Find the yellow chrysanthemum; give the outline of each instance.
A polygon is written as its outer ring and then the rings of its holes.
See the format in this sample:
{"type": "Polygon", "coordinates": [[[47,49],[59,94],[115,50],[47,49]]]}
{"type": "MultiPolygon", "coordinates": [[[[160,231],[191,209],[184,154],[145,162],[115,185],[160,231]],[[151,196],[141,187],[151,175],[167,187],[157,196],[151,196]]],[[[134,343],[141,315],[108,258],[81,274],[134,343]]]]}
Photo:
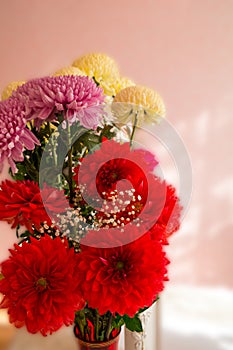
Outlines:
{"type": "Polygon", "coordinates": [[[83,71],[76,67],[72,66],[67,66],[69,67],[65,67],[60,69],[53,74],[53,76],[62,76],[71,75],[80,76],[84,76],[86,75],[83,71]]]}
{"type": "Polygon", "coordinates": [[[92,54],[88,54],[81,57],[75,60],[72,65],[78,68],[83,71],[86,75],[90,77],[94,77],[97,82],[100,83],[103,81],[107,83],[112,81],[115,79],[119,78],[119,74],[118,67],[115,61],[110,57],[104,54],[98,53],[94,53],[92,54]]]}
{"type": "Polygon", "coordinates": [[[160,95],[155,91],[149,88],[137,85],[128,87],[120,91],[115,97],[113,101],[112,108],[115,115],[119,121],[123,123],[127,123],[132,120],[136,115],[137,119],[137,125],[141,125],[143,121],[144,122],[158,122],[160,118],[165,116],[166,112],[165,106],[163,101],[160,95]]]}
{"type": "Polygon", "coordinates": [[[25,83],[26,82],[21,81],[15,82],[17,81],[12,81],[14,82],[9,83],[4,89],[1,95],[1,99],[4,100],[8,99],[17,88],[25,83]]]}
{"type": "Polygon", "coordinates": [[[122,90],[128,87],[135,86],[135,83],[133,82],[129,79],[125,77],[121,77],[116,83],[115,90],[116,94],[117,94],[122,90]]]}
{"type": "Polygon", "coordinates": [[[90,77],[94,77],[95,81],[103,88],[105,94],[110,97],[114,97],[118,92],[126,87],[134,85],[134,83],[127,78],[120,77],[117,64],[112,58],[104,54],[89,54],[84,56],[83,56],[73,62],[73,66],[81,70],[90,77]]]}
{"type": "Polygon", "coordinates": [[[124,89],[127,87],[136,85],[129,79],[124,77],[119,77],[118,79],[114,79],[114,80],[110,82],[111,81],[105,82],[106,81],[101,81],[100,85],[103,89],[106,95],[114,97],[117,94],[123,89],[124,89]]]}

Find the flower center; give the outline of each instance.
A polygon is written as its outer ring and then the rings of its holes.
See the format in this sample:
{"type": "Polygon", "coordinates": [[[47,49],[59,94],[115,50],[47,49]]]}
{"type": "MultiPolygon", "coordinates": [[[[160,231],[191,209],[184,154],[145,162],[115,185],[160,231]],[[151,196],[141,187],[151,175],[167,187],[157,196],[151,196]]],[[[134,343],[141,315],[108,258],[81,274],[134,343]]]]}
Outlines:
{"type": "Polygon", "coordinates": [[[116,172],[112,172],[114,173],[111,173],[111,177],[114,181],[115,180],[118,178],[118,174],[116,172]]]}
{"type": "Polygon", "coordinates": [[[47,289],[48,284],[46,279],[44,277],[40,277],[37,281],[36,283],[36,287],[38,291],[45,291],[43,290],[47,289]]]}
{"type": "Polygon", "coordinates": [[[124,267],[124,262],[120,261],[118,261],[116,265],[116,269],[118,270],[122,270],[124,267]]]}
{"type": "Polygon", "coordinates": [[[110,189],[115,185],[117,181],[121,179],[121,169],[120,169],[114,164],[112,164],[108,162],[103,165],[98,172],[97,177],[97,183],[101,188],[110,189]]]}
{"type": "Polygon", "coordinates": [[[140,212],[142,210],[143,206],[143,204],[142,203],[138,201],[139,202],[135,202],[134,204],[136,213],[137,212],[140,212]]]}

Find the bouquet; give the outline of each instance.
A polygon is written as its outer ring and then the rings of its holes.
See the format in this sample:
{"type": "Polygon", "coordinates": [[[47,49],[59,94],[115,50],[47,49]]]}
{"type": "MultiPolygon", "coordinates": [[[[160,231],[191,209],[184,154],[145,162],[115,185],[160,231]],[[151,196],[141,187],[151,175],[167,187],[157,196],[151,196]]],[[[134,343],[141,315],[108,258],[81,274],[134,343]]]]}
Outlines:
{"type": "Polygon", "coordinates": [[[0,220],[7,222],[16,231],[17,241],[10,251],[10,257],[1,263],[0,290],[3,296],[0,307],[8,309],[9,319],[16,327],[25,326],[30,333],[40,333],[45,336],[54,332],[64,325],[74,325],[75,334],[81,339],[89,342],[110,340],[118,334],[123,324],[132,331],[143,331],[139,315],[156,301],[167,280],[167,266],[169,262],[164,250],[170,235],[179,229],[181,206],[174,187],[156,175],[157,160],[156,155],[144,148],[137,146],[134,140],[137,129],[146,124],[158,123],[165,114],[164,102],[157,92],[149,88],[136,85],[129,79],[121,77],[116,63],[109,57],[103,54],[88,54],[77,59],[72,66],[64,68],[50,76],[11,84],[4,90],[0,104],[0,167],[8,163],[10,178],[0,182],[0,220]]]}

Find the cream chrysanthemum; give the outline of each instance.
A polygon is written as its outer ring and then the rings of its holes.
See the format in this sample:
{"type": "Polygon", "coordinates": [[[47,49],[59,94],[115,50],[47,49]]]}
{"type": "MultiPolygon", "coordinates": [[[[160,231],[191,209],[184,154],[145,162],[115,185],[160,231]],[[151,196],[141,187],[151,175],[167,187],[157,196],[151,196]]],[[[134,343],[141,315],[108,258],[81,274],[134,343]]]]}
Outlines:
{"type": "Polygon", "coordinates": [[[69,67],[65,67],[60,69],[55,72],[52,76],[65,76],[69,75],[84,76],[86,75],[83,71],[76,67],[72,66],[67,66],[69,67]]]}
{"type": "Polygon", "coordinates": [[[127,123],[135,119],[135,115],[137,118],[137,125],[141,125],[143,121],[144,122],[158,122],[161,117],[165,117],[166,111],[165,106],[163,100],[159,94],[155,91],[149,88],[137,85],[128,87],[120,91],[115,97],[112,104],[112,109],[115,116],[121,123],[127,123]]]}
{"type": "Polygon", "coordinates": [[[4,89],[1,95],[1,99],[4,100],[8,99],[17,88],[25,83],[24,81],[14,81],[10,83],[4,88],[4,89]]]}

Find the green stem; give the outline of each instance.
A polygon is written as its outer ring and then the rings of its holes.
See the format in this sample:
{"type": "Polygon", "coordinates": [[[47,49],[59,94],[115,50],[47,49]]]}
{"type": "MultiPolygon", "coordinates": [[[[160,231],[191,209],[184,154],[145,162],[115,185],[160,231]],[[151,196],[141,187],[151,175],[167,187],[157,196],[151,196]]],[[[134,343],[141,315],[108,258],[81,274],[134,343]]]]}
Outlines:
{"type": "Polygon", "coordinates": [[[90,337],[90,331],[88,325],[85,325],[85,333],[84,340],[86,341],[90,341],[91,340],[90,337]]]}
{"type": "Polygon", "coordinates": [[[73,183],[72,176],[73,178],[72,168],[73,164],[72,155],[73,149],[71,145],[71,132],[69,123],[67,120],[68,141],[69,145],[68,158],[68,176],[67,180],[68,182],[70,195],[69,196],[69,201],[71,205],[73,202],[74,194],[73,187],[73,183]]]}
{"type": "Polygon", "coordinates": [[[109,340],[112,328],[112,325],[113,317],[111,313],[110,314],[107,327],[105,337],[106,335],[106,340],[109,340]]]}
{"type": "MultiPolygon", "coordinates": [[[[52,144],[52,152],[53,162],[56,169],[57,169],[58,161],[58,159],[56,149],[55,135],[54,132],[51,127],[51,123],[49,121],[48,123],[49,135],[51,146],[52,144]]],[[[61,190],[62,185],[61,180],[61,176],[62,175],[58,174],[56,176],[55,182],[56,180],[56,184],[61,190]]]]}
{"type": "Polygon", "coordinates": [[[99,314],[97,310],[96,311],[96,321],[95,336],[97,341],[99,341],[99,314]]]}
{"type": "Polygon", "coordinates": [[[130,146],[132,146],[133,140],[133,139],[137,125],[138,120],[137,113],[136,111],[135,114],[135,115],[133,127],[130,139],[130,146]]]}
{"type": "Polygon", "coordinates": [[[51,140],[52,149],[52,153],[54,162],[54,165],[57,166],[57,155],[55,149],[55,144],[54,139],[53,132],[51,128],[51,124],[48,122],[49,131],[49,135],[51,140]]]}
{"type": "Polygon", "coordinates": [[[72,146],[71,148],[68,152],[68,181],[70,196],[69,195],[70,199],[70,204],[74,203],[73,202],[74,194],[73,187],[73,183],[72,179],[73,175],[72,170],[72,146]]]}
{"type": "Polygon", "coordinates": [[[86,338],[85,333],[85,328],[87,323],[86,321],[85,314],[81,311],[79,311],[79,313],[78,311],[75,319],[75,322],[78,327],[79,331],[81,334],[82,339],[85,339],[86,338]]]}

